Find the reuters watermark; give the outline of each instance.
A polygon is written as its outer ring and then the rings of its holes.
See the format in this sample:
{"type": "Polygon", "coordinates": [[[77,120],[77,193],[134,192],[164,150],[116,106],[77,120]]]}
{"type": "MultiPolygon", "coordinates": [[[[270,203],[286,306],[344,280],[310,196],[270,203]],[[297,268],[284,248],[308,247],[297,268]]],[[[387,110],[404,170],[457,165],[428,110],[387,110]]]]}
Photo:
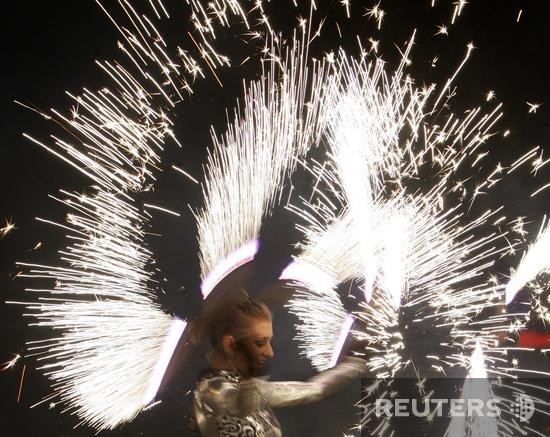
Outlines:
{"type": "MultiPolygon", "coordinates": [[[[429,399],[407,398],[395,398],[391,399],[383,398],[376,398],[374,404],[374,413],[378,418],[405,417],[427,418],[440,417],[481,417],[496,418],[500,417],[503,411],[501,407],[498,399],[454,398],[433,398],[429,399]]],[[[512,406],[512,411],[520,421],[525,422],[529,421],[535,412],[535,405],[533,401],[529,396],[522,395],[516,397],[516,401],[512,406]]]]}
{"type": "Polygon", "coordinates": [[[550,397],[550,378],[481,378],[457,377],[453,375],[448,377],[421,378],[417,377],[397,378],[362,378],[361,383],[361,399],[358,405],[360,409],[358,429],[362,437],[387,433],[397,437],[426,436],[430,437],[464,435],[498,435],[502,433],[512,435],[531,435],[526,430],[549,430],[550,421],[545,413],[550,397]]]}

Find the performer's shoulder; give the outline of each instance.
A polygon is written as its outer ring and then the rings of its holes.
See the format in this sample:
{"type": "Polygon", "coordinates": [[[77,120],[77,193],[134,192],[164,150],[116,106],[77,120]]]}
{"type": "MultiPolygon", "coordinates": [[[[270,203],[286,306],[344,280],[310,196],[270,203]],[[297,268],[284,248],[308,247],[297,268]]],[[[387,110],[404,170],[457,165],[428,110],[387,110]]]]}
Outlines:
{"type": "Polygon", "coordinates": [[[206,368],[201,370],[198,374],[197,378],[197,382],[205,381],[207,380],[221,378],[225,379],[231,382],[240,382],[242,378],[241,374],[234,370],[228,370],[212,368],[206,368]]]}

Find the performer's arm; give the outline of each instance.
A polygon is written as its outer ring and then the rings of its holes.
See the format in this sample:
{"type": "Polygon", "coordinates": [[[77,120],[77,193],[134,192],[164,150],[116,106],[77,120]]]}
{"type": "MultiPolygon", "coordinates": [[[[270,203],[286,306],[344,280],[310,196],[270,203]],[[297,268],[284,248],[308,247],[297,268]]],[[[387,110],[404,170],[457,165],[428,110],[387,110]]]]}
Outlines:
{"type": "Polygon", "coordinates": [[[296,381],[289,381],[273,382],[255,378],[245,380],[240,383],[230,383],[224,378],[213,378],[203,383],[196,389],[195,402],[200,404],[200,410],[217,414],[222,413],[242,417],[246,416],[260,409],[262,397],[271,406],[275,408],[304,404],[320,400],[336,392],[352,380],[364,374],[366,370],[364,359],[348,357],[340,364],[315,376],[304,382],[296,381]]]}
{"type": "Polygon", "coordinates": [[[264,399],[274,408],[298,405],[317,401],[326,397],[336,392],[352,380],[364,374],[366,370],[365,363],[362,359],[349,357],[345,359],[343,363],[321,373],[304,382],[294,381],[273,382],[260,380],[256,380],[259,392],[264,399]]]}

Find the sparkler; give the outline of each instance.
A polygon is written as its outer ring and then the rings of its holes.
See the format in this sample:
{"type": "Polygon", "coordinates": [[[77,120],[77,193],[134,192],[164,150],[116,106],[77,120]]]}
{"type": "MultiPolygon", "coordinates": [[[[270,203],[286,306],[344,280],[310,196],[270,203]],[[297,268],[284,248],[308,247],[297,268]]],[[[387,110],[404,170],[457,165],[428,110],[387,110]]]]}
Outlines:
{"type": "MultiPolygon", "coordinates": [[[[310,225],[303,228],[308,242],[300,258],[331,272],[340,282],[354,278],[364,278],[365,303],[370,301],[375,282],[387,292],[379,297],[384,303],[376,303],[385,309],[368,315],[360,314],[366,324],[382,318],[380,314],[385,312],[387,324],[381,324],[380,337],[394,338],[397,348],[402,347],[401,338],[381,332],[396,325],[397,311],[408,280],[419,289],[436,286],[431,297],[439,296],[433,306],[447,305],[452,299],[445,291],[448,284],[474,276],[474,272],[456,272],[458,264],[449,263],[449,259],[465,250],[459,244],[450,252],[449,242],[461,237],[463,230],[447,235],[456,221],[456,217],[448,222],[451,211],[434,220],[432,211],[438,207],[441,185],[425,197],[415,200],[403,194],[397,195],[389,202],[381,199],[385,179],[394,179],[398,188],[402,178],[417,171],[422,155],[415,156],[412,148],[424,115],[422,109],[431,90],[414,90],[410,82],[403,79],[402,73],[412,45],[412,38],[403,55],[403,60],[391,82],[385,79],[381,62],[372,68],[365,63],[353,64],[344,59],[335,64],[340,70],[334,83],[338,84],[324,102],[328,116],[327,139],[335,165],[314,166],[313,171],[346,211],[342,216],[334,215],[335,207],[326,195],[320,194],[316,204],[309,204],[311,212],[306,214],[300,209],[294,208],[310,225]],[[405,126],[409,129],[408,139],[405,133],[405,126]],[[400,255],[404,257],[402,263],[398,263],[400,255]],[[382,268],[376,265],[382,259],[382,268]],[[379,269],[383,275],[377,279],[379,269]]],[[[307,293],[291,300],[291,310],[301,318],[310,333],[320,328],[321,317],[306,309],[307,293]]],[[[388,361],[395,365],[394,372],[403,364],[392,349],[388,361]]],[[[331,350],[329,346],[321,348],[313,335],[311,342],[311,351],[331,350]]],[[[381,370],[378,356],[373,363],[373,370],[381,370]]],[[[333,313],[334,303],[327,303],[327,314],[333,313]]],[[[324,362],[316,359],[318,368],[326,368],[326,357],[324,362]]],[[[410,305],[425,305],[423,298],[419,298],[410,305]]],[[[327,281],[325,288],[333,290],[336,284],[327,281]]],[[[468,249],[473,252],[482,243],[477,242],[468,249]]],[[[470,143],[471,148],[479,146],[479,140],[470,143]]],[[[456,131],[462,134],[465,123],[453,126],[463,126],[456,131]]],[[[340,326],[334,324],[335,333],[340,331],[340,326]]],[[[307,340],[307,334],[302,333],[299,338],[307,340]]],[[[328,335],[328,341],[337,335],[328,335]]],[[[372,344],[381,341],[373,339],[372,344]]]]}
{"type": "Polygon", "coordinates": [[[54,289],[28,289],[36,293],[47,293],[50,297],[39,297],[37,302],[26,302],[27,314],[37,318],[36,325],[57,328],[62,333],[48,339],[28,342],[29,357],[34,355],[43,363],[40,367],[51,380],[56,394],[83,421],[99,429],[113,428],[122,422],[130,420],[142,409],[150,403],[155,394],[167,363],[163,355],[170,356],[175,345],[173,338],[179,339],[185,324],[164,313],[154,301],[154,292],[148,285],[152,281],[147,266],[151,255],[143,246],[143,217],[131,203],[113,194],[99,191],[94,197],[73,195],[63,202],[77,211],[68,218],[74,243],[62,252],[62,260],[68,265],[52,267],[19,263],[31,270],[23,276],[53,278],[57,282],[54,289]]]}
{"type": "Polygon", "coordinates": [[[285,281],[289,281],[291,286],[298,288],[288,305],[291,312],[298,316],[302,323],[297,325],[297,334],[296,339],[301,342],[303,352],[317,369],[324,370],[334,365],[339,356],[340,351],[353,321],[344,309],[341,301],[335,290],[338,280],[321,268],[304,260],[297,260],[289,265],[283,272],[279,279],[285,281]]]}

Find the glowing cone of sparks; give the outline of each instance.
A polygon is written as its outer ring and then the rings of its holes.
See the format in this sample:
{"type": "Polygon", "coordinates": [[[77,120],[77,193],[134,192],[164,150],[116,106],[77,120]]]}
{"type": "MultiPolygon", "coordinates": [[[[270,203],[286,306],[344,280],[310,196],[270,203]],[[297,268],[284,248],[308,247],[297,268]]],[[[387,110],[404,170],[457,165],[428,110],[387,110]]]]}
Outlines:
{"type": "Polygon", "coordinates": [[[470,368],[469,373],[466,378],[462,390],[462,397],[463,403],[460,403],[459,407],[453,410],[453,404],[450,411],[451,421],[445,433],[446,437],[480,436],[487,437],[495,437],[499,435],[496,415],[494,410],[495,406],[490,404],[495,400],[487,375],[487,371],[485,367],[485,360],[481,344],[477,341],[474,350],[470,359],[470,368]]]}
{"type": "Polygon", "coordinates": [[[68,217],[75,242],[62,252],[65,263],[54,267],[19,263],[31,269],[26,276],[53,278],[56,282],[55,289],[29,291],[46,292],[50,295],[35,303],[25,303],[29,315],[37,319],[37,326],[55,328],[55,334],[46,339],[28,342],[29,355],[37,355],[40,367],[52,382],[54,392],[81,421],[100,430],[113,428],[132,419],[154,399],[170,358],[186,324],[164,313],[153,299],[154,293],[149,287],[152,279],[147,267],[151,257],[143,242],[143,224],[145,219],[131,203],[112,194],[101,192],[94,196],[75,196],[70,204],[75,212],[68,217]]]}
{"type": "MultiPolygon", "coordinates": [[[[53,288],[27,289],[40,296],[34,301],[24,303],[30,316],[36,319],[36,326],[49,328],[45,338],[28,342],[28,355],[36,355],[41,368],[51,381],[53,392],[46,400],[57,397],[66,406],[65,410],[77,415],[81,421],[99,430],[110,429],[131,420],[153,400],[177,342],[187,324],[165,313],[157,303],[151,266],[153,255],[146,247],[145,234],[150,216],[134,201],[134,193],[145,190],[154,179],[153,174],[160,162],[160,154],[167,139],[173,137],[170,117],[164,108],[175,106],[168,94],[181,95],[170,79],[177,71],[162,68],[162,80],[155,69],[166,56],[160,53],[160,33],[152,34],[153,22],[144,16],[132,21],[136,37],[131,31],[132,26],[119,28],[130,45],[137,43],[141,51],[134,59],[127,48],[120,46],[130,64],[137,66],[142,76],[133,76],[123,61],[97,63],[108,80],[105,86],[95,92],[85,88],[80,95],[67,94],[74,104],[69,116],[54,109],[44,117],[54,120],[68,132],[67,137],[52,135],[52,141],[47,143],[25,136],[86,176],[92,183],[86,195],[60,190],[61,197],[51,196],[69,210],[65,223],[39,220],[67,230],[68,242],[55,266],[21,264],[30,270],[25,276],[55,280],[53,288]],[[141,56],[145,47],[158,52],[149,58],[159,61],[146,63],[141,56]],[[136,58],[144,61],[141,67],[136,58]]],[[[127,2],[127,14],[135,14],[127,2]]],[[[179,63],[168,59],[171,66],[179,63]]]]}
{"type": "MultiPolygon", "coordinates": [[[[399,304],[406,282],[406,259],[407,245],[402,243],[407,236],[392,209],[395,205],[385,207],[380,198],[386,175],[396,176],[403,156],[408,153],[409,145],[403,147],[399,140],[399,133],[407,116],[414,125],[422,118],[421,108],[425,99],[402,80],[401,65],[391,81],[386,77],[382,62],[371,63],[351,60],[342,51],[333,68],[330,84],[323,99],[321,126],[330,151],[330,161],[321,167],[314,167],[311,171],[317,177],[320,186],[327,186],[341,203],[343,213],[334,215],[335,205],[321,193],[316,203],[309,205],[311,211],[306,212],[295,209],[309,224],[302,227],[307,241],[298,259],[318,267],[336,280],[313,288],[311,294],[304,292],[296,296],[290,303],[291,312],[295,313],[302,322],[297,327],[306,354],[318,368],[326,368],[332,362],[326,353],[320,353],[320,343],[324,352],[337,350],[342,331],[349,323],[335,289],[338,283],[351,279],[359,279],[363,282],[364,303],[370,303],[376,282],[383,282],[387,296],[379,296],[378,311],[386,315],[377,317],[380,329],[375,331],[382,333],[388,326],[396,323],[399,304]],[[310,341],[316,333],[330,331],[322,341],[310,341]],[[307,303],[311,301],[318,302],[313,312],[307,303]],[[340,316],[331,318],[336,324],[325,321],[337,312],[340,316]],[[326,306],[318,299],[326,296],[326,306]],[[399,263],[397,270],[391,263],[399,263]]],[[[373,367],[378,370],[387,366],[393,367],[400,359],[394,348],[381,346],[389,354],[383,359],[376,358],[373,367]]],[[[391,342],[392,335],[387,331],[380,336],[368,336],[374,345],[386,344],[381,337],[391,342]]],[[[323,275],[316,275],[316,284],[323,275]]],[[[412,39],[405,52],[412,47],[412,39]]],[[[309,283],[302,278],[302,283],[309,283]]]]}
{"type": "Polygon", "coordinates": [[[320,371],[325,370],[335,365],[346,340],[354,318],[346,312],[335,289],[338,281],[330,274],[304,260],[298,260],[293,262],[284,270],[279,279],[283,281],[290,281],[289,285],[298,289],[288,304],[291,313],[295,314],[303,323],[298,324],[296,338],[300,343],[301,350],[310,361],[314,367],[320,371]]]}
{"type": "MultiPolygon", "coordinates": [[[[277,73],[274,65],[259,81],[252,83],[245,92],[243,114],[235,112],[234,119],[221,139],[213,135],[214,149],[208,158],[204,188],[205,205],[199,212],[197,217],[201,272],[203,280],[203,295],[207,295],[212,288],[212,275],[221,269],[228,273],[231,268],[219,267],[228,263],[230,255],[243,251],[245,247],[258,239],[263,218],[268,214],[282,186],[283,179],[296,165],[295,159],[303,154],[319,140],[316,128],[319,96],[324,75],[323,67],[316,68],[312,75],[308,73],[304,49],[299,42],[295,42],[282,65],[281,75],[277,73]],[[311,85],[311,91],[306,93],[307,85],[311,85]]],[[[218,282],[224,274],[216,274],[218,282]]],[[[246,257],[243,253],[236,258],[246,257]]]]}

